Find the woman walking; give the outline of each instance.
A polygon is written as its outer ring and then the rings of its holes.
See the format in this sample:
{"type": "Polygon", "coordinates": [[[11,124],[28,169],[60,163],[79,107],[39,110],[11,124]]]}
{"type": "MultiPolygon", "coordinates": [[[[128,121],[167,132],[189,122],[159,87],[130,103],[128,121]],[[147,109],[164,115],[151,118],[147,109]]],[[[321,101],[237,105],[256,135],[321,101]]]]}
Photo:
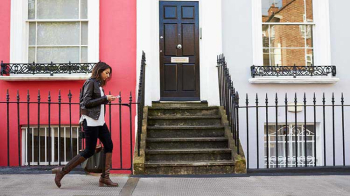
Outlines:
{"type": "Polygon", "coordinates": [[[118,186],[118,183],[113,183],[109,177],[110,173],[113,144],[109,130],[105,123],[104,114],[105,116],[105,104],[118,98],[112,95],[105,95],[102,87],[105,86],[107,81],[112,73],[112,68],[107,64],[103,62],[98,62],[93,69],[91,78],[85,81],[80,96],[80,103],[81,115],[80,122],[82,122],[86,140],[86,149],[77,155],[63,167],[56,168],[51,171],[55,174],[55,183],[60,189],[61,185],[61,179],[73,169],[95,153],[95,150],[98,137],[103,144],[105,156],[105,166],[103,171],[99,180],[99,186],[118,186]]]}

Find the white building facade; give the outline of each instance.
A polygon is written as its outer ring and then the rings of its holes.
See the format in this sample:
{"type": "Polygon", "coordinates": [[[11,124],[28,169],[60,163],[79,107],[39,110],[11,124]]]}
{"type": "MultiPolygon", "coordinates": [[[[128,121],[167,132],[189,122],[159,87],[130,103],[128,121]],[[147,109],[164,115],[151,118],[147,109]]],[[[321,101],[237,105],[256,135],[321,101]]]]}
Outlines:
{"type": "MultiPolygon", "coordinates": [[[[278,161],[278,167],[288,167],[317,166],[350,165],[350,156],[343,156],[350,147],[350,141],[347,129],[350,125],[346,119],[350,114],[346,106],[346,100],[350,93],[347,87],[350,83],[350,78],[346,76],[350,59],[347,48],[350,43],[349,26],[346,15],[350,2],[343,0],[228,0],[198,0],[193,13],[198,15],[199,25],[195,27],[199,37],[190,38],[198,40],[199,77],[200,97],[191,101],[208,101],[209,105],[215,106],[220,105],[217,60],[217,55],[224,53],[233,85],[240,95],[239,106],[245,106],[247,99],[250,106],[256,105],[257,97],[259,106],[265,106],[267,96],[269,105],[276,105],[276,95],[278,99],[277,107],[268,107],[250,108],[248,116],[245,108],[239,108],[239,137],[250,168],[260,168],[275,167],[278,161]],[[282,74],[282,67],[303,66],[307,70],[296,74],[282,74]],[[321,66],[324,73],[318,74],[309,67],[321,66]],[[342,92],[345,99],[342,113],[341,99],[342,92]],[[334,110],[332,110],[332,93],[334,93],[334,110]],[[323,93],[325,93],[325,102],[323,103],[323,93]],[[329,105],[323,109],[322,104],[329,105]],[[297,111],[293,108],[297,104],[297,111]],[[262,66],[259,72],[258,66],[262,66]],[[307,110],[305,114],[305,102],[307,110]],[[304,93],[306,98],[304,103],[304,93]]],[[[165,74],[161,67],[164,43],[166,28],[161,18],[167,19],[166,8],[161,7],[163,1],[165,6],[175,6],[183,1],[137,0],[137,58],[141,57],[141,50],[145,51],[147,55],[146,80],[146,105],[151,105],[152,101],[167,100],[162,98],[162,89],[167,87],[162,86],[163,81],[161,75],[165,74]]],[[[185,34],[179,33],[180,38],[176,40],[177,51],[183,51],[185,34]]],[[[176,53],[176,57],[187,57],[176,53]]],[[[184,15],[183,10],[176,13],[184,15]]]]}

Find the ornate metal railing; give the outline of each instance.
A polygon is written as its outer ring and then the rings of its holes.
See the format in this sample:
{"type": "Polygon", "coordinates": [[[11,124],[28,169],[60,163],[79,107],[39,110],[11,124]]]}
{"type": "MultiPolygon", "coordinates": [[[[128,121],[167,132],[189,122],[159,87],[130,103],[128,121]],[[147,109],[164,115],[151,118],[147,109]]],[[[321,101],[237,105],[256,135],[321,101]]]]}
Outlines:
{"type": "Polygon", "coordinates": [[[96,63],[70,63],[72,62],[66,63],[34,63],[36,62],[30,63],[3,63],[1,60],[1,75],[20,74],[49,74],[52,76],[55,74],[62,74],[83,73],[91,73],[91,72],[93,68],[96,63]]]}
{"type": "Polygon", "coordinates": [[[336,66],[333,65],[329,66],[257,66],[253,65],[252,67],[251,65],[251,75],[253,78],[257,76],[263,77],[266,76],[292,76],[295,78],[298,76],[328,76],[330,73],[332,76],[336,76],[336,66]]]}
{"type": "Polygon", "coordinates": [[[141,66],[140,71],[138,89],[138,96],[137,100],[138,104],[137,106],[138,114],[137,135],[137,148],[138,156],[140,156],[140,155],[141,135],[142,131],[143,109],[145,104],[145,71],[146,61],[146,57],[144,52],[142,52],[141,66]]]}

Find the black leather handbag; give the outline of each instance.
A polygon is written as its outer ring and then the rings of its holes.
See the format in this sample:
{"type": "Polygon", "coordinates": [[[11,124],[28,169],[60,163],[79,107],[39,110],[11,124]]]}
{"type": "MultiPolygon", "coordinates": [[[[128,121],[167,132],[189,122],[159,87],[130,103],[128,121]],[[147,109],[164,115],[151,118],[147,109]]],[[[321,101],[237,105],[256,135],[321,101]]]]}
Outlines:
{"type": "Polygon", "coordinates": [[[96,147],[95,154],[83,162],[81,165],[84,170],[85,171],[91,173],[102,173],[103,170],[105,165],[105,152],[104,154],[103,149],[100,145],[96,147]]]}

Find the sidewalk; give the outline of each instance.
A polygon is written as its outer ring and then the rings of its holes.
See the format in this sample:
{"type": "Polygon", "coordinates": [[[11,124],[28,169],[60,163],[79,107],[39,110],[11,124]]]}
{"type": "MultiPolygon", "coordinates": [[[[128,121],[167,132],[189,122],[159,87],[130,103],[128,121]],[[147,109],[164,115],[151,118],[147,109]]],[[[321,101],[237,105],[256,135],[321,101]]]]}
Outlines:
{"type": "Polygon", "coordinates": [[[313,176],[303,175],[299,176],[293,175],[269,176],[260,176],[256,175],[252,176],[246,175],[234,177],[179,177],[143,177],[137,178],[133,177],[113,175],[112,180],[119,183],[119,187],[98,187],[98,182],[99,176],[95,175],[75,174],[68,174],[62,181],[62,186],[59,190],[53,182],[54,174],[3,174],[0,175],[0,195],[31,195],[35,196],[44,195],[121,195],[145,196],[182,195],[195,196],[193,195],[206,196],[228,196],[235,195],[240,196],[244,195],[265,196],[289,196],[293,195],[322,196],[334,196],[338,195],[345,196],[350,196],[350,175],[311,175],[313,176]]]}

